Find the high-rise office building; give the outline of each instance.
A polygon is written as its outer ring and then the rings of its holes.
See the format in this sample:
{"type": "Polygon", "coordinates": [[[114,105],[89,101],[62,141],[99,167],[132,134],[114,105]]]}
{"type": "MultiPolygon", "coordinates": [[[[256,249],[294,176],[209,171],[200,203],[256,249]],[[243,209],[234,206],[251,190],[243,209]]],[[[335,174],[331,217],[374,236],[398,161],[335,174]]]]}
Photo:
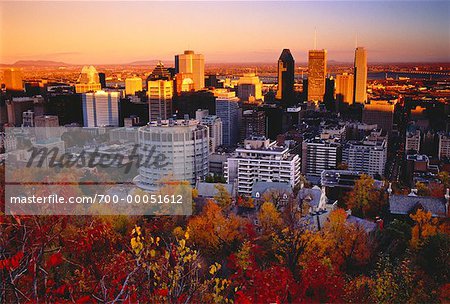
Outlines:
{"type": "Polygon", "coordinates": [[[148,81],[147,86],[147,93],[149,104],[149,121],[155,121],[159,119],[165,120],[169,118],[172,114],[172,108],[173,86],[173,81],[169,80],[160,80],[152,80],[148,81]]]}
{"type": "Polygon", "coordinates": [[[289,183],[292,188],[300,184],[300,158],[298,155],[289,153],[289,148],[285,146],[278,146],[276,141],[271,142],[264,137],[253,137],[244,141],[244,147],[236,149],[234,156],[228,158],[224,170],[224,175],[228,183],[237,183],[237,193],[249,196],[252,192],[252,187],[256,181],[269,182],[280,182],[289,183]]]}
{"type": "Polygon", "coordinates": [[[350,74],[344,73],[336,76],[335,87],[336,101],[344,103],[349,104],[349,105],[353,103],[353,94],[354,78],[353,74],[350,74]]]}
{"type": "Polygon", "coordinates": [[[173,86],[174,84],[173,80],[171,79],[171,75],[167,68],[165,68],[161,60],[156,66],[152,72],[147,79],[147,94],[149,106],[149,121],[164,120],[169,119],[172,114],[172,101],[174,90],[173,86]]]}
{"type": "Polygon", "coordinates": [[[259,78],[255,73],[248,73],[239,78],[238,87],[238,96],[241,101],[248,101],[252,99],[257,100],[262,100],[262,82],[259,78]]]}
{"type": "Polygon", "coordinates": [[[137,92],[142,91],[142,79],[139,77],[132,77],[130,78],[126,78],[125,83],[125,89],[126,95],[134,95],[136,91],[137,92]]]}
{"type": "Polygon", "coordinates": [[[325,91],[325,84],[327,65],[327,50],[310,50],[308,57],[308,91],[307,100],[309,101],[322,102],[324,97],[325,91]]]}
{"type": "Polygon", "coordinates": [[[188,74],[192,74],[193,86],[196,91],[205,88],[205,66],[204,55],[200,54],[196,54],[191,50],[185,50],[184,54],[180,54],[175,56],[175,72],[178,73],[188,74]]]}
{"type": "Polygon", "coordinates": [[[101,85],[98,72],[97,71],[94,66],[84,66],[81,72],[76,84],[75,85],[76,93],[80,93],[93,92],[101,90],[101,85]]]}
{"type": "Polygon", "coordinates": [[[101,72],[102,73],[98,73],[99,77],[99,81],[101,85],[101,89],[107,88],[106,87],[106,77],[105,73],[101,72]]]}
{"type": "Polygon", "coordinates": [[[157,190],[161,181],[168,177],[172,181],[187,181],[193,186],[197,180],[202,180],[207,176],[209,164],[208,160],[209,152],[209,136],[208,127],[197,123],[199,121],[186,119],[182,120],[174,120],[170,119],[150,123],[147,126],[139,128],[138,135],[138,139],[141,149],[141,153],[147,153],[153,147],[158,147],[157,153],[165,156],[165,166],[155,167],[152,162],[145,162],[139,169],[139,174],[134,180],[137,186],[150,191],[157,190]]]}
{"type": "Polygon", "coordinates": [[[367,100],[367,52],[364,47],[357,47],[355,51],[354,68],[354,94],[353,103],[365,103],[367,100]]]}
{"type": "Polygon", "coordinates": [[[239,137],[239,98],[235,97],[235,92],[220,92],[216,94],[216,115],[222,120],[223,132],[223,144],[229,146],[233,146],[237,144],[239,137]]]}
{"type": "Polygon", "coordinates": [[[278,61],[278,87],[276,95],[276,99],[281,100],[283,105],[289,106],[295,103],[294,88],[294,83],[295,63],[294,59],[289,49],[283,49],[278,61]]]}
{"type": "Polygon", "coordinates": [[[82,97],[83,119],[85,127],[118,126],[119,126],[119,110],[120,92],[112,92],[98,91],[96,92],[84,93],[82,97]]]}
{"type": "Polygon", "coordinates": [[[23,86],[22,71],[19,69],[15,68],[12,68],[4,70],[4,80],[5,86],[7,90],[22,91],[23,91],[23,86]]]}

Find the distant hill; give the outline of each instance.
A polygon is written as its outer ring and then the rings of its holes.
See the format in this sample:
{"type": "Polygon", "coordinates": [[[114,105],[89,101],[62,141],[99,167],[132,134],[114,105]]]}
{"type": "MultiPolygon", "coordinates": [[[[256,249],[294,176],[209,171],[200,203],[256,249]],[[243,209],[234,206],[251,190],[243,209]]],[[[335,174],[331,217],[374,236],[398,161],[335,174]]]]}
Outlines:
{"type": "MultiPolygon", "coordinates": [[[[34,66],[47,67],[62,66],[66,66],[71,65],[63,62],[50,61],[46,60],[45,60],[20,60],[10,65],[12,66],[34,66]]],[[[5,66],[10,66],[6,64],[5,64],[2,65],[5,66]]]]}

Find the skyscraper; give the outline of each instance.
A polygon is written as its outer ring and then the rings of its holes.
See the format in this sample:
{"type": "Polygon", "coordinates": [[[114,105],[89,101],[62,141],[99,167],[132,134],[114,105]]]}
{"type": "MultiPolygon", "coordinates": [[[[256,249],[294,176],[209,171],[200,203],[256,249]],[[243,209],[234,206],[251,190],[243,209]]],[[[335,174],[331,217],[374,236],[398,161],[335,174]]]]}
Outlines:
{"type": "Polygon", "coordinates": [[[120,92],[114,92],[96,91],[98,92],[83,93],[82,98],[83,118],[85,127],[117,126],[119,125],[119,108],[120,92]]]}
{"type": "Polygon", "coordinates": [[[171,80],[160,80],[152,80],[148,81],[147,86],[147,94],[149,102],[149,121],[151,122],[160,119],[166,120],[171,117],[172,111],[173,83],[171,80]]]}
{"type": "Polygon", "coordinates": [[[19,69],[12,68],[10,69],[6,69],[4,72],[4,78],[5,86],[7,90],[22,91],[23,91],[22,74],[21,70],[19,69]]]}
{"type": "Polygon", "coordinates": [[[7,69],[3,72],[5,84],[7,90],[19,91],[23,91],[22,76],[22,72],[20,69],[16,69],[12,68],[14,69],[7,69]]]}
{"type": "Polygon", "coordinates": [[[281,100],[283,105],[291,105],[295,103],[294,96],[294,78],[295,62],[293,57],[289,49],[283,49],[278,61],[278,89],[276,95],[276,99],[281,100]]]}
{"type": "Polygon", "coordinates": [[[357,47],[355,51],[354,70],[354,94],[353,103],[365,103],[367,100],[367,52],[364,47],[357,47]]]}
{"type": "Polygon", "coordinates": [[[172,114],[172,101],[174,89],[173,84],[170,73],[164,66],[162,62],[159,62],[154,69],[147,79],[147,93],[149,104],[149,121],[151,122],[160,119],[164,120],[169,119],[172,114]]]}
{"type": "Polygon", "coordinates": [[[194,90],[202,90],[205,86],[205,66],[204,55],[200,54],[196,54],[191,50],[186,50],[183,54],[175,55],[175,72],[178,73],[188,74],[192,74],[192,79],[194,83],[194,90]]]}
{"type": "Polygon", "coordinates": [[[335,85],[336,101],[345,103],[349,105],[353,103],[353,94],[354,76],[351,74],[344,73],[341,75],[337,75],[335,85]]]}
{"type": "Polygon", "coordinates": [[[235,97],[235,92],[224,92],[217,94],[216,105],[216,115],[222,120],[223,138],[223,144],[229,146],[233,146],[238,143],[239,131],[239,98],[235,97]]]}
{"type": "Polygon", "coordinates": [[[310,50],[308,57],[308,91],[307,100],[309,101],[322,102],[324,97],[325,91],[325,84],[327,65],[327,51],[323,49],[324,50],[310,50]]]}
{"type": "Polygon", "coordinates": [[[126,78],[125,83],[125,89],[126,95],[133,95],[136,93],[134,92],[142,91],[142,79],[139,77],[132,77],[130,78],[126,78]]]}
{"type": "Polygon", "coordinates": [[[101,86],[98,72],[97,71],[94,66],[83,66],[82,70],[75,86],[76,92],[77,93],[84,93],[93,91],[97,91],[101,90],[101,86]]]}

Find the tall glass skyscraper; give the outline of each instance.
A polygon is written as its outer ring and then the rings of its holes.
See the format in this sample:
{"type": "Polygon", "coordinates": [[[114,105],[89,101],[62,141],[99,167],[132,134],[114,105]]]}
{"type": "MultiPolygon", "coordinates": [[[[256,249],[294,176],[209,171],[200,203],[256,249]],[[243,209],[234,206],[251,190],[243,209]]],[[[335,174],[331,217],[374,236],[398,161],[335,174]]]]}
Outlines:
{"type": "Polygon", "coordinates": [[[354,103],[365,103],[367,100],[367,50],[363,47],[357,47],[355,51],[354,70],[354,97],[353,99],[354,103]]]}
{"type": "Polygon", "coordinates": [[[294,96],[294,76],[295,62],[293,57],[289,49],[283,49],[278,61],[278,89],[276,95],[276,99],[281,100],[283,105],[291,105],[295,103],[294,96]]]}

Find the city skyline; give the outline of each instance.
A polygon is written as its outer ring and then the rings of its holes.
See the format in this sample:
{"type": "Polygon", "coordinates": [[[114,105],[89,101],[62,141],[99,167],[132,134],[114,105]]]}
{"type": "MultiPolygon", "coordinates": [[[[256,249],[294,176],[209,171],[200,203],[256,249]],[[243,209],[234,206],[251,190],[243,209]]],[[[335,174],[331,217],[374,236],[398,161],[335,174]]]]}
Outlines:
{"type": "Polygon", "coordinates": [[[189,48],[203,55],[208,63],[273,62],[277,60],[280,50],[288,47],[298,63],[307,62],[307,52],[314,48],[314,29],[317,29],[317,49],[327,49],[329,61],[352,62],[357,39],[357,46],[364,46],[369,52],[368,62],[450,62],[449,3],[428,1],[400,2],[281,2],[127,2],[124,10],[124,3],[114,2],[25,2],[1,2],[0,7],[1,12],[0,63],[10,64],[20,60],[51,60],[74,64],[124,64],[136,61],[160,59],[166,61],[173,60],[174,56],[189,48]]]}

